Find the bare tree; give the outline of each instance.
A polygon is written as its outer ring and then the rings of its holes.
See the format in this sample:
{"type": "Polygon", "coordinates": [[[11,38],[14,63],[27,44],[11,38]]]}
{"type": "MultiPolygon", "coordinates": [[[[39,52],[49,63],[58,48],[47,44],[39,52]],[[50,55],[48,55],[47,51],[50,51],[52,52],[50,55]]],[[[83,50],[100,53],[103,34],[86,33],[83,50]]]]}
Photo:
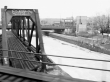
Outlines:
{"type": "Polygon", "coordinates": [[[104,32],[108,32],[109,30],[108,31],[109,27],[109,17],[104,15],[100,16],[97,16],[93,18],[93,28],[97,29],[98,31],[99,29],[102,34],[102,36],[104,32]]]}

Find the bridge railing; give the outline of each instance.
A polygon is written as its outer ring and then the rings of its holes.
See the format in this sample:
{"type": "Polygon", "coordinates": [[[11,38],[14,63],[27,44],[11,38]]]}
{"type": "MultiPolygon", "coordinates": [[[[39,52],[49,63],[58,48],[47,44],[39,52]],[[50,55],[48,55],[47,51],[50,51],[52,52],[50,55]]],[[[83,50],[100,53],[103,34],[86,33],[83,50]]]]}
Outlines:
{"type": "MultiPolygon", "coordinates": [[[[22,51],[10,50],[6,50],[0,49],[0,51],[4,51],[13,52],[20,53],[31,54],[35,54],[33,55],[37,58],[38,55],[43,56],[47,56],[46,60],[48,60],[46,62],[42,61],[29,60],[23,59],[12,57],[8,57],[10,60],[10,58],[20,60],[29,61],[39,63],[43,64],[41,63],[43,63],[47,65],[51,65],[55,66],[53,65],[62,66],[71,67],[78,68],[87,69],[94,70],[105,71],[110,72],[110,70],[108,69],[92,68],[91,67],[77,66],[73,65],[65,64],[54,63],[54,61],[49,59],[48,57],[53,57],[62,58],[71,59],[82,60],[89,61],[102,62],[109,63],[110,61],[110,60],[105,60],[97,59],[83,58],[77,57],[73,57],[61,56],[53,55],[38,53],[34,53],[22,51]]],[[[3,57],[2,56],[2,58],[3,58],[3,57]]]]}

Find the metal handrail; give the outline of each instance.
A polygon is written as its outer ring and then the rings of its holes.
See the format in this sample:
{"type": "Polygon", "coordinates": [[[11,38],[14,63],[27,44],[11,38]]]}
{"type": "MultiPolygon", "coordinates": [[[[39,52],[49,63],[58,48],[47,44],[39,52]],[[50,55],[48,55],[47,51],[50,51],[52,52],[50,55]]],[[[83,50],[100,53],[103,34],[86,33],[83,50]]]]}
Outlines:
{"type": "Polygon", "coordinates": [[[52,63],[40,61],[30,60],[19,58],[11,57],[7,57],[10,58],[20,60],[29,61],[33,62],[42,63],[49,65],[56,65],[69,67],[81,68],[86,69],[96,70],[103,71],[109,71],[110,73],[110,70],[106,69],[93,68],[88,67],[76,66],[71,65],[59,64],[52,63]]]}
{"type": "MultiPolygon", "coordinates": [[[[36,61],[30,60],[19,58],[12,57],[8,57],[8,58],[12,58],[20,60],[28,61],[40,63],[48,64],[49,66],[49,64],[52,65],[57,65],[62,66],[73,67],[87,69],[95,70],[104,71],[109,71],[110,73],[110,70],[106,69],[92,68],[88,67],[76,66],[71,65],[59,64],[52,63],[40,61],[36,61]]],[[[35,53],[22,51],[10,50],[6,50],[0,49],[0,51],[8,51],[13,52],[24,53],[31,54],[35,54],[43,56],[48,56],[59,57],[68,58],[77,59],[86,60],[99,61],[106,62],[110,62],[109,60],[104,60],[92,59],[82,58],[72,57],[58,56],[52,55],[48,55],[40,53],[35,53]]],[[[3,58],[2,55],[1,57],[3,58]]]]}
{"type": "Polygon", "coordinates": [[[21,53],[34,54],[36,54],[42,56],[47,56],[58,57],[65,58],[78,59],[85,60],[98,61],[106,62],[110,62],[110,60],[104,60],[96,59],[84,58],[75,57],[63,56],[51,55],[39,53],[35,53],[22,51],[10,50],[8,50],[0,49],[0,51],[8,51],[21,53]]]}

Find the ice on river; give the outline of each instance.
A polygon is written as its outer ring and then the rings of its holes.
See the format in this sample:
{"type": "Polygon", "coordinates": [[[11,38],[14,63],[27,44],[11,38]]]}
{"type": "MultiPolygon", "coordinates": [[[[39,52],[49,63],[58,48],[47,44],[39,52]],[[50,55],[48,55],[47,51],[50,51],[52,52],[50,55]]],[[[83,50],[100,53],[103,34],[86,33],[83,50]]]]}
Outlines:
{"type": "MultiPolygon", "coordinates": [[[[45,36],[43,36],[44,46],[46,54],[56,55],[61,56],[78,57],[83,58],[100,59],[105,60],[110,60],[110,56],[109,55],[96,52],[94,52],[84,48],[82,48],[73,44],[72,44],[62,41],[52,38],[45,36]]],[[[63,70],[71,76],[71,77],[76,78],[89,80],[101,82],[101,81],[105,81],[110,82],[110,72],[106,71],[94,70],[88,69],[78,68],[72,67],[60,66],[63,70]]],[[[109,69],[110,71],[110,63],[108,62],[95,61],[87,60],[71,59],[65,58],[51,57],[47,56],[51,59],[56,63],[61,64],[71,65],[76,66],[88,67],[92,68],[105,69],[109,69]]],[[[35,44],[35,38],[33,38],[32,43],[34,46],[35,44]]]]}

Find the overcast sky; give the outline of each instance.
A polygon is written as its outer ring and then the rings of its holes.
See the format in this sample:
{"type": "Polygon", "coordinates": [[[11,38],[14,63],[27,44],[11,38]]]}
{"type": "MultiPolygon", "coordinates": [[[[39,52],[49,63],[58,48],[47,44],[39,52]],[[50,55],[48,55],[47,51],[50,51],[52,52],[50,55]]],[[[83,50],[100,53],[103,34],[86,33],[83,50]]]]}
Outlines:
{"type": "Polygon", "coordinates": [[[81,16],[94,16],[102,14],[103,14],[107,13],[106,14],[110,12],[110,0],[0,0],[0,8],[3,8],[5,5],[9,7],[10,8],[23,8],[21,9],[25,8],[34,9],[38,9],[39,11],[40,18],[64,18],[74,16],[72,17],[81,16]]]}

